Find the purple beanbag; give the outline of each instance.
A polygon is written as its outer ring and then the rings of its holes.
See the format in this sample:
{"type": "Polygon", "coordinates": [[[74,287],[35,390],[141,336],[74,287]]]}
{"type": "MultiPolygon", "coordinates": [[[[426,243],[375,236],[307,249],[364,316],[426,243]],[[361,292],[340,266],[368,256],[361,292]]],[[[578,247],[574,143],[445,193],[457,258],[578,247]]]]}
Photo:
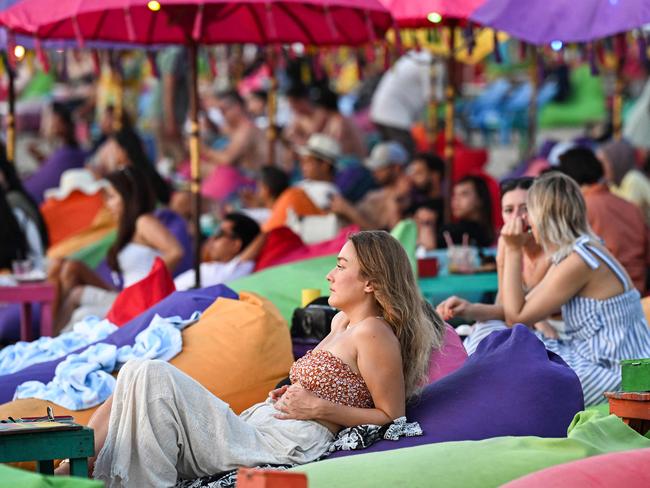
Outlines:
{"type": "Polygon", "coordinates": [[[78,148],[67,146],[63,146],[55,151],[41,166],[37,171],[23,183],[27,191],[36,201],[39,205],[43,203],[45,190],[59,186],[60,177],[65,170],[83,167],[86,156],[85,152],[78,148]]]}
{"type": "Polygon", "coordinates": [[[419,399],[407,407],[407,419],[419,422],[424,432],[423,436],[403,438],[397,442],[382,440],[364,450],[335,452],[331,457],[336,457],[408,447],[439,442],[475,440],[504,436],[566,437],[567,429],[575,414],[584,409],[583,395],[580,383],[576,375],[559,356],[546,350],[543,343],[522,324],[511,329],[495,332],[482,341],[477,350],[459,369],[427,387],[419,399]]]}
{"type": "MultiPolygon", "coordinates": [[[[153,307],[139,315],[100,342],[116,345],[118,348],[125,345],[133,345],[136,335],[147,327],[155,314],[165,317],[177,315],[187,319],[195,311],[203,311],[219,297],[238,299],[238,295],[224,284],[211,287],[173,293],[153,307]]],[[[12,374],[0,376],[0,404],[7,402],[12,400],[16,387],[26,381],[35,380],[47,383],[53,378],[56,366],[66,358],[62,357],[48,362],[35,364],[12,374]]],[[[87,346],[73,352],[78,353],[84,350],[87,346]]]]}
{"type": "MultiPolygon", "coordinates": [[[[17,303],[0,306],[0,347],[17,342],[20,338],[20,329],[21,305],[17,303]]],[[[32,328],[32,336],[36,338],[40,337],[40,321],[41,307],[39,302],[32,304],[32,318],[31,322],[32,328]]]]}

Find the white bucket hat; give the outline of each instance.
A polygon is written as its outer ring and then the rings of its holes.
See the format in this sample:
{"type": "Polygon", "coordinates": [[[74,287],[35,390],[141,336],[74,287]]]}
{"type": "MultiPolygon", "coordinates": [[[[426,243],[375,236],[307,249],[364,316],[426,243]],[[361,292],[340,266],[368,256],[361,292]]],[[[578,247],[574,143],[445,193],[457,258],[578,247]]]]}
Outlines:
{"type": "Polygon", "coordinates": [[[310,155],[330,162],[334,165],[341,156],[341,149],[339,143],[331,137],[321,133],[315,133],[310,136],[305,146],[302,146],[297,150],[298,154],[303,156],[310,155]]]}
{"type": "Polygon", "coordinates": [[[45,199],[52,198],[58,200],[62,200],[68,197],[74,191],[79,191],[87,195],[92,195],[100,191],[108,186],[107,180],[97,180],[89,170],[85,169],[68,169],[61,175],[59,187],[49,189],[44,192],[45,199]]]}

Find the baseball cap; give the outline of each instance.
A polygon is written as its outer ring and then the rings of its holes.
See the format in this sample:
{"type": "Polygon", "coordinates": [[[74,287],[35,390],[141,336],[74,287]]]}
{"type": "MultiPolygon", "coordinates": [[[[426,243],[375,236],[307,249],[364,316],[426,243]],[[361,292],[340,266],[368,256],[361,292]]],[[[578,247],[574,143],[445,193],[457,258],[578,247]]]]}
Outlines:
{"type": "Polygon", "coordinates": [[[297,153],[303,156],[311,155],[335,164],[337,159],[341,156],[341,151],[339,143],[331,137],[321,133],[311,134],[306,145],[298,148],[297,153]]]}
{"type": "Polygon", "coordinates": [[[388,142],[383,142],[374,146],[369,156],[365,161],[365,166],[372,171],[384,168],[392,164],[405,165],[408,161],[408,154],[402,145],[393,141],[388,142]]]}

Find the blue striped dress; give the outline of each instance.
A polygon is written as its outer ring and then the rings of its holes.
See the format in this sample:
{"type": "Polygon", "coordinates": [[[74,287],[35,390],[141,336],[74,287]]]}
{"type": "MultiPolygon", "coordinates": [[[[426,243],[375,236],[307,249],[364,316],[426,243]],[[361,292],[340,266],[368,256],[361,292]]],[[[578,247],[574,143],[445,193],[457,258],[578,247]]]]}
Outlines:
{"type": "MultiPolygon", "coordinates": [[[[621,372],[620,361],[624,359],[650,358],[650,330],[644,316],[638,291],[630,286],[621,265],[600,249],[589,242],[589,236],[583,236],[575,242],[573,249],[592,270],[600,266],[600,260],[611,269],[623,284],[624,290],[621,294],[602,300],[579,296],[575,296],[561,307],[562,315],[565,322],[565,330],[562,339],[557,340],[545,338],[540,332],[536,334],[544,342],[547,349],[556,353],[575,371],[581,382],[586,406],[605,402],[603,391],[615,391],[621,387],[621,372]]],[[[498,321],[489,321],[484,327],[480,324],[466,342],[466,349],[474,349],[479,341],[493,331],[506,326],[497,327],[498,321]]]]}

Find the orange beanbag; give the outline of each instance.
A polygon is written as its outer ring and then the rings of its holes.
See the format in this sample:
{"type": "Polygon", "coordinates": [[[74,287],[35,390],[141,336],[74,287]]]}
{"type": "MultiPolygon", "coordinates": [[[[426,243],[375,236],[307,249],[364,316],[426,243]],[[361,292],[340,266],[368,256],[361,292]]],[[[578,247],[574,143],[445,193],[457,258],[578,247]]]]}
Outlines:
{"type": "Polygon", "coordinates": [[[65,199],[61,200],[49,198],[41,205],[40,209],[47,227],[50,245],[53,246],[66,239],[90,227],[98,212],[104,205],[104,199],[101,193],[87,195],[79,191],[72,191],[65,199]]]}
{"type": "Polygon", "coordinates": [[[118,326],[122,326],[141,313],[145,311],[175,291],[175,286],[172,277],[163,260],[159,257],[157,257],[148,275],[141,280],[125,288],[119,293],[106,317],[110,322],[118,326]]]}
{"type": "Polygon", "coordinates": [[[47,251],[48,258],[64,258],[69,256],[94,243],[98,242],[112,232],[116,230],[116,223],[114,217],[110,211],[103,206],[96,214],[89,226],[85,227],[76,233],[60,241],[55,245],[50,245],[47,251]]]}
{"type": "MultiPolygon", "coordinates": [[[[279,381],[287,377],[293,360],[289,327],[277,309],[271,302],[252,293],[242,292],[239,300],[219,298],[205,311],[199,321],[182,332],[183,350],[169,362],[182,370],[224,401],[237,413],[258,402],[263,401],[279,381]]],[[[78,423],[86,425],[97,407],[79,411],[71,411],[47,401],[36,399],[20,399],[0,405],[0,418],[46,415],[46,406],[52,406],[56,415],[72,415],[78,423]]]]}

